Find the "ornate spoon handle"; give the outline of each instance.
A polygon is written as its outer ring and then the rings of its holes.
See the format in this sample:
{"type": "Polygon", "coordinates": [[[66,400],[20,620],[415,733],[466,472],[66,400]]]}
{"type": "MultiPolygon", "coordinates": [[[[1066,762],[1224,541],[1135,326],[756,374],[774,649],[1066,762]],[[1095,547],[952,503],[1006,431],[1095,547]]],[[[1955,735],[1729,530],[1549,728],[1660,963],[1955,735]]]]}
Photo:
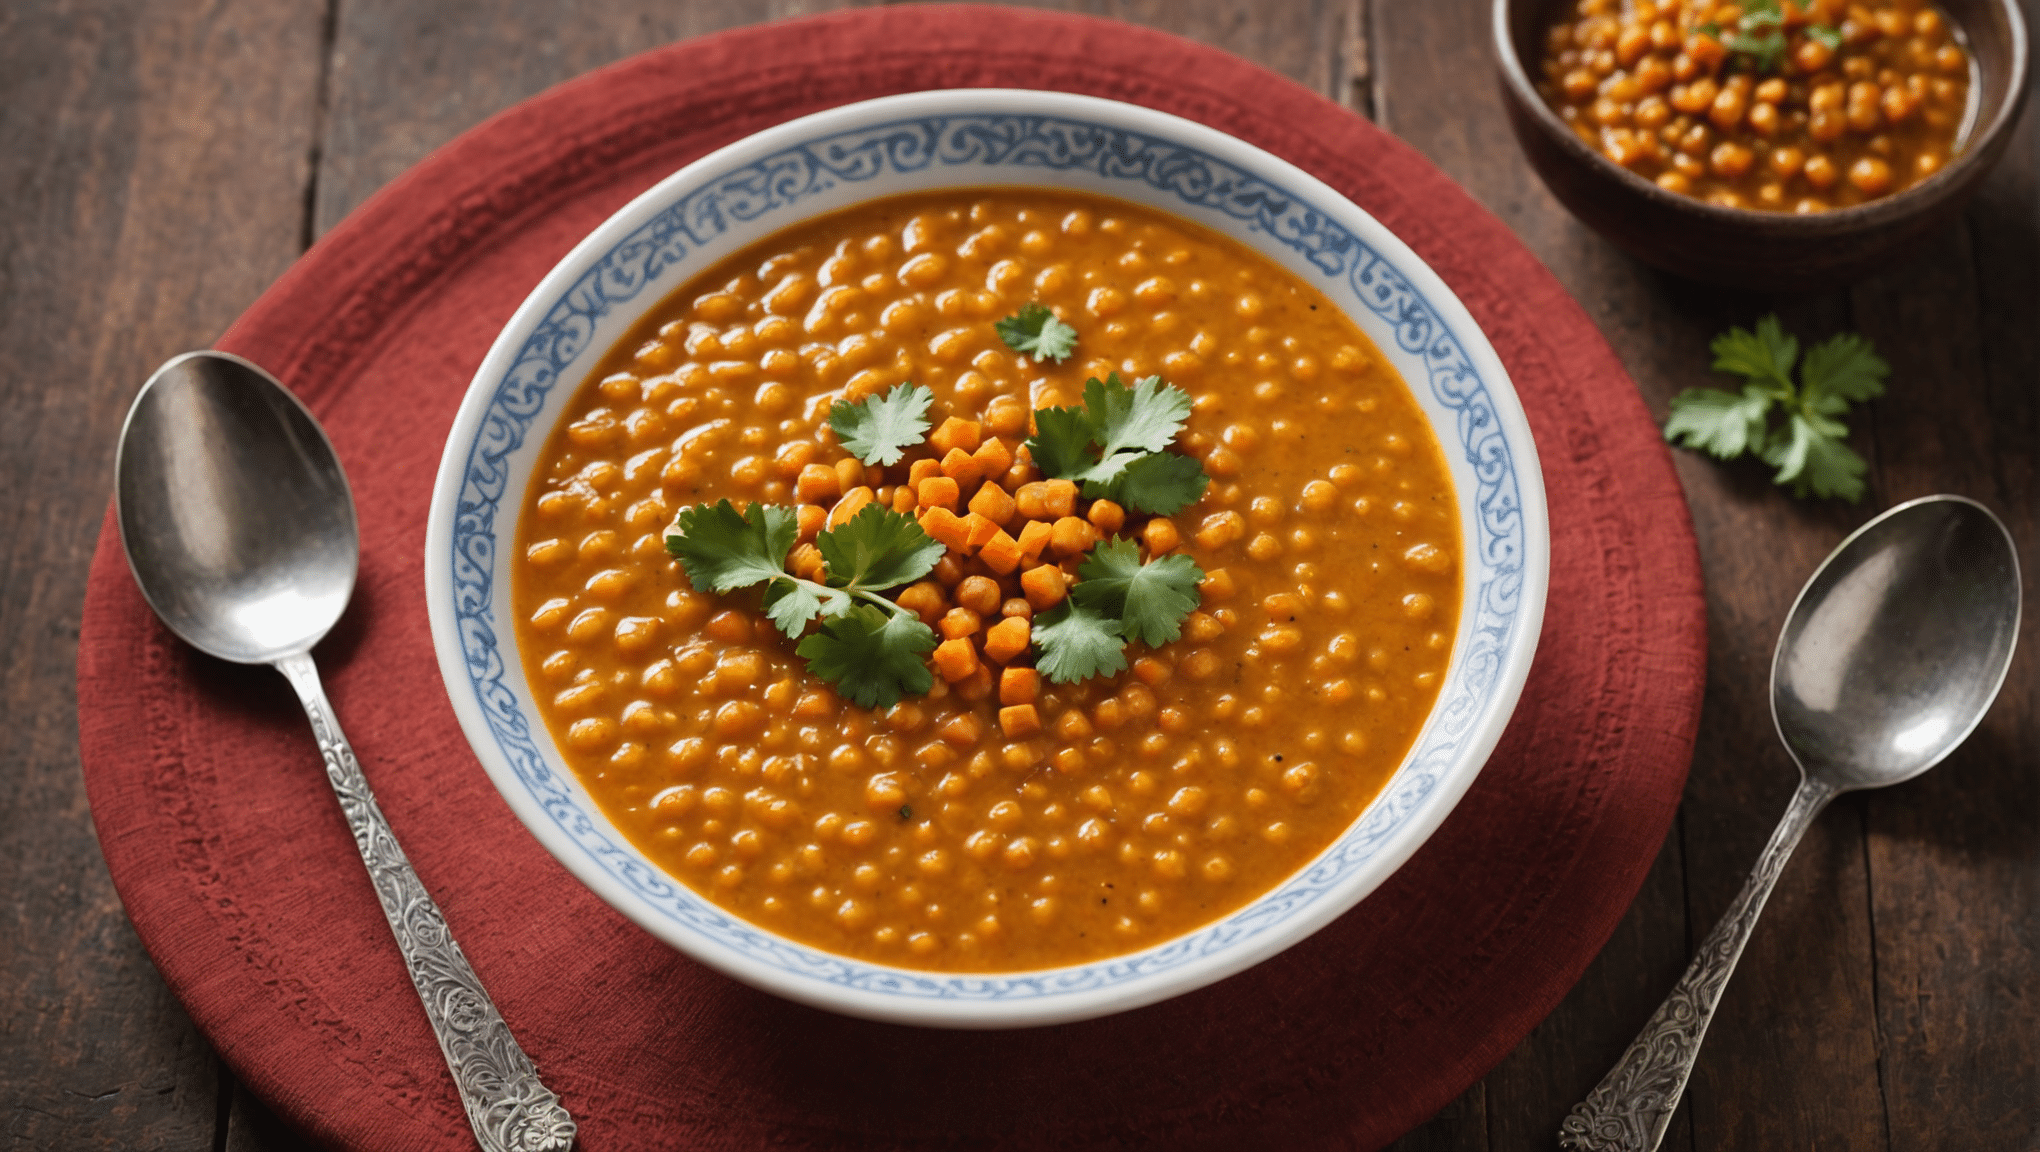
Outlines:
{"type": "Polygon", "coordinates": [[[329,777],[464,1105],[483,1152],[568,1152],[577,1126],[556,1095],[544,1086],[449,932],[445,920],[396,841],[339,726],[309,654],[282,657],[274,663],[293,685],[313,727],[329,777]]]}
{"type": "Polygon", "coordinates": [[[1755,923],[1788,858],[1812,820],[1838,792],[1832,785],[1803,779],[1752,873],[1722,920],[1708,935],[1683,976],[1612,1070],[1568,1116],[1559,1129],[1561,1146],[1580,1152],[1650,1152],[1658,1148],[1693,1069],[1704,1034],[1755,923]]]}

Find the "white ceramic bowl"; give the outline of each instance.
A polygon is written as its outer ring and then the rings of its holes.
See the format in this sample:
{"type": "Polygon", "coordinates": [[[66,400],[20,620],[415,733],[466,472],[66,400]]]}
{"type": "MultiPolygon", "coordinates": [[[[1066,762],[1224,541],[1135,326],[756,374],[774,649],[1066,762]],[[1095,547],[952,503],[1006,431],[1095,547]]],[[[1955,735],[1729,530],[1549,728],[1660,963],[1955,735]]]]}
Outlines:
{"type": "Polygon", "coordinates": [[[856,1016],[929,1026],[1012,1027],[1076,1020],[1145,1005],[1218,980],[1286,948],[1351,908],[1412,855],[1462,797],[1495,745],[1521,692],[1539,632],[1548,580],[1548,529],[1543,487],[1528,426],[1499,358],[1446,284],[1376,220],[1310,175],[1246,143],[1180,118],[1106,100],[1031,90],[928,91],[845,106],[773,127],[688,165],[625,207],[575,248],[520,306],[478,370],[450,432],[431,502],[425,570],[433,640],[454,709],[477,756],[508,803],[542,844],[595,893],[660,939],[729,976],[794,1000],[856,1016]],[[1463,528],[1463,612],[1445,685],[1417,741],[1380,796],[1334,844],[1276,888],[1219,921],[1143,951],[1051,971],[947,975],[895,968],[818,951],[731,916],[665,874],[614,829],[563,762],[532,704],[512,628],[498,609],[510,587],[509,545],[536,455],[570,396],[605,350],[669,292],[726,255],[800,220],[870,199],[935,188],[1027,184],[1083,190],[1148,205],[1238,239],[1318,288],[1365,330],[1411,385],[1449,460],[1463,528]]]}

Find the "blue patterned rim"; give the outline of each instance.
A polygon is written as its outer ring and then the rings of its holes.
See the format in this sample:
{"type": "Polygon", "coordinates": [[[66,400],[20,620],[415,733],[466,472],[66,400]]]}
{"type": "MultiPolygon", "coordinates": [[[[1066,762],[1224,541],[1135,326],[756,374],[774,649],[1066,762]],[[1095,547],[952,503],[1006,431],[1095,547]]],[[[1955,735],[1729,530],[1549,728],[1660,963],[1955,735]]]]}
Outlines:
{"type": "MultiPolygon", "coordinates": [[[[1495,739],[1519,688],[1541,613],[1544,557],[1534,557],[1531,612],[1524,612],[1525,559],[1542,546],[1542,489],[1525,430],[1514,446],[1464,339],[1395,262],[1417,263],[1405,250],[1386,256],[1297,191],[1176,140],[1079,115],[964,112],[897,119],[802,138],[755,161],[654,188],[664,207],[589,264],[580,249],[563,264],[590,267],[549,302],[506,373],[475,382],[462,417],[486,388],[487,404],[469,442],[449,445],[433,516],[447,506],[453,466],[461,468],[449,550],[427,560],[451,576],[451,605],[433,604],[458,630],[462,676],[495,747],[538,809],[593,865],[637,899],[633,916],[657,932],[659,919],[716,945],[784,977],[764,982],[797,998],[805,981],[884,998],[992,1003],[1105,992],[1109,1010],[1159,998],[1137,992],[1134,981],[1175,986],[1186,968],[1235,951],[1258,958],[1280,945],[1261,938],[1300,914],[1322,924],[1351,903],[1320,907],[1421,818],[1426,834],[1444,815],[1425,811],[1448,775],[1465,774],[1444,802],[1455,802],[1495,739]],[[512,530],[521,493],[511,490],[511,456],[527,442],[554,386],[579,384],[598,322],[737,225],[779,217],[792,224],[804,202],[846,184],[955,169],[946,186],[1040,182],[1044,169],[1071,183],[1149,202],[1174,196],[1189,217],[1217,212],[1299,256],[1334,302],[1361,305],[1390,326],[1397,346],[1423,366],[1433,402],[1450,411],[1463,462],[1454,471],[1477,480],[1476,552],[1467,566],[1469,596],[1448,678],[1424,732],[1387,788],[1338,842],[1279,887],[1224,919],[1145,952],[1042,973],[958,975],[887,968],[794,944],[727,914],[654,867],[593,810],[552,763],[509,679],[495,617],[499,510],[512,530]],[[1526,513],[1518,460],[1527,460],[1531,506],[1526,513]]],[[[1114,110],[1109,118],[1184,124],[1186,136],[1209,130],[1108,102],[1036,93],[989,93],[1065,108],[1114,110]]],[[[1525,429],[1512,393],[1500,382],[1516,429],[1525,429]]],[[[1289,183],[1334,195],[1298,172],[1289,183]]],[[[1455,300],[1450,314],[1471,325],[1455,300]]]]}

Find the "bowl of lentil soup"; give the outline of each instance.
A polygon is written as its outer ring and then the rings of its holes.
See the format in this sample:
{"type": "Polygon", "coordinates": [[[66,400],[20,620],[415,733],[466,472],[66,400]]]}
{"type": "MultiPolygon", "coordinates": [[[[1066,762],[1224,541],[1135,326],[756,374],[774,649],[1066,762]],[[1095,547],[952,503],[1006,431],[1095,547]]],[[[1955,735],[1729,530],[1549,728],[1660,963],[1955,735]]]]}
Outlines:
{"type": "Polygon", "coordinates": [[[1505,103],[1515,135],[1541,178],[1569,211],[1637,258],[1678,274],[1735,287],[1782,290],[1826,287],[1861,276],[1954,216],[2009,142],[2027,90],[2028,48],[2024,19],[2014,0],[1494,0],[1493,30],[1505,103]]]}
{"type": "Polygon", "coordinates": [[[480,367],[450,434],[429,513],[426,573],[434,643],[455,711],[483,767],[525,825],[581,882],[657,937],[735,978],[795,1000],[869,1018],[954,1028],[1040,1025],[1125,1010],[1199,987],[1272,955],[1348,910],[1414,852],[1469,786],[1498,739],[1527,675],[1542,614],[1549,535],[1534,445],[1502,364],[1448,288],[1381,224],[1305,173],[1215,130],[1126,104],[1047,92],[971,90],[890,97],[808,116],[731,145],[665,179],[579,244],[520,307],[480,367]],[[881,693],[808,649],[835,617],[781,631],[754,589],[718,592],[686,550],[718,515],[729,540],[768,540],[773,593],[841,576],[848,552],[810,553],[882,522],[926,550],[900,587],[873,583],[871,617],[928,634],[881,693]],[[1043,430],[1096,417],[1092,468],[1143,460],[1186,484],[1175,497],[1064,480],[1043,430]],[[872,451],[836,417],[918,398],[925,420],[874,416],[899,442],[872,451]],[[1118,633],[1076,632],[1116,572],[1118,633]],[[1057,361],[1041,317],[1066,320],[1076,350],[1057,361]],[[1037,304],[1034,338],[998,331],[1037,304]]]}

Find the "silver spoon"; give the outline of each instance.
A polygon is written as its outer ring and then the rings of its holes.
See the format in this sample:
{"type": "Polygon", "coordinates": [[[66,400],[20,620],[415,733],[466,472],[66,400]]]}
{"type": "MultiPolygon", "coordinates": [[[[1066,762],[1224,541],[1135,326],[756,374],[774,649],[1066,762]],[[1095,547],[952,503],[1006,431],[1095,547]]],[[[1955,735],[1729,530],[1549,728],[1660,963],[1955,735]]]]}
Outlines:
{"type": "Polygon", "coordinates": [[[290,681],[311,721],[328,774],[482,1148],[490,1152],[565,1152],[573,1143],[575,1124],[515,1041],[393,836],[324,695],[310,651],[340,618],[355,582],[359,548],[355,510],[345,475],[324,433],[304,406],[263,369],[230,354],[203,351],[177,356],[157,371],[140,390],[123,426],[116,464],[116,508],[127,560],[145,598],[170,630],[201,651],[232,662],[273,664],[290,681]]]}
{"type": "Polygon", "coordinates": [[[1801,770],[1802,781],[1747,882],[1676,986],[1611,1072],[1563,1122],[1559,1135],[1563,1147],[1592,1152],[1647,1152],[1659,1146],[1692,1070],[1703,1036],[1751,930],[1790,854],[1816,815],[1840,792],[1892,785],[1924,773],[1960,745],[1983,718],[2008,672],[2021,616],[2020,576],[2012,538],[1994,514],[1971,500],[1943,494],[1899,504],[1851,534],[1816,571],[1787,615],[1772,666],[1772,710],[1777,730],[1801,770]]]}

